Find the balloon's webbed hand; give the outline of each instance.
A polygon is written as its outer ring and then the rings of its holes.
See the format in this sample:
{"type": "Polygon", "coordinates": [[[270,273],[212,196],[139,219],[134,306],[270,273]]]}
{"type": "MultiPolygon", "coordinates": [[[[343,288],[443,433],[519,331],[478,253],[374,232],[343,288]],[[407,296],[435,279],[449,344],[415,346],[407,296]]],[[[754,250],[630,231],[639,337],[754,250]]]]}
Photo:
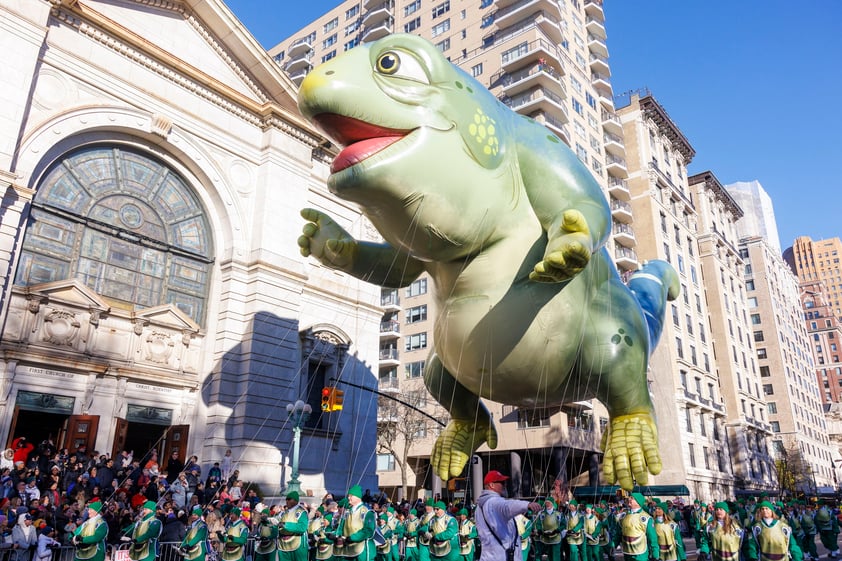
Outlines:
{"type": "Polygon", "coordinates": [[[662,464],[658,447],[657,429],[653,416],[647,412],[616,416],[611,420],[609,428],[603,435],[602,448],[604,453],[603,474],[609,485],[616,481],[624,490],[631,491],[635,483],[642,485],[648,484],[648,474],[657,475],[662,470],[662,464]]]}
{"type": "Polygon", "coordinates": [[[593,244],[587,222],[584,215],[579,210],[566,210],[561,217],[561,223],[554,231],[548,232],[548,242],[543,259],[536,264],[529,276],[530,280],[541,282],[561,282],[571,279],[583,270],[590,260],[593,250],[593,244]]]}
{"type": "Polygon", "coordinates": [[[313,256],[326,266],[347,272],[352,268],[358,248],[358,242],[345,230],[327,215],[315,209],[305,208],[300,213],[303,218],[308,221],[303,227],[302,234],[297,241],[301,253],[304,257],[313,256]]]}

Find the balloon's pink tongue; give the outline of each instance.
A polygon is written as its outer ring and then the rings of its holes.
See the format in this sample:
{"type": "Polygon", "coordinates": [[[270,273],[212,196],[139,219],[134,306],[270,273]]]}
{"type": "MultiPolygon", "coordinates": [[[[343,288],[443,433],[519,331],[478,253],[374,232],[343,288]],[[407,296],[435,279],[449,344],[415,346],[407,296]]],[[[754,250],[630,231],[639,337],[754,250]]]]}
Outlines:
{"type": "Polygon", "coordinates": [[[354,165],[394,143],[402,139],[404,136],[383,136],[385,137],[372,138],[356,142],[345,148],[340,152],[331,164],[331,173],[335,173],[354,165]]]}

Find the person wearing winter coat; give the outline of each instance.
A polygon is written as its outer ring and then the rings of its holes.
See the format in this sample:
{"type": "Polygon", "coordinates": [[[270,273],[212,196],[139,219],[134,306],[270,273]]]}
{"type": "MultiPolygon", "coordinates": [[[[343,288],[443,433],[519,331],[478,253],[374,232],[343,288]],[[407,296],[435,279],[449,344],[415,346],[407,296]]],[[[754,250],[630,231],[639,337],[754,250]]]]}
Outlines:
{"type": "Polygon", "coordinates": [[[33,561],[52,561],[53,553],[54,548],[60,547],[60,543],[54,539],[55,530],[49,526],[45,526],[42,530],[38,538],[36,552],[33,558],[33,561]]]}
{"type": "Polygon", "coordinates": [[[16,548],[11,557],[12,561],[29,561],[30,557],[30,551],[36,548],[38,540],[36,529],[33,525],[31,516],[27,513],[23,513],[18,516],[17,524],[12,531],[12,541],[16,548]]]}

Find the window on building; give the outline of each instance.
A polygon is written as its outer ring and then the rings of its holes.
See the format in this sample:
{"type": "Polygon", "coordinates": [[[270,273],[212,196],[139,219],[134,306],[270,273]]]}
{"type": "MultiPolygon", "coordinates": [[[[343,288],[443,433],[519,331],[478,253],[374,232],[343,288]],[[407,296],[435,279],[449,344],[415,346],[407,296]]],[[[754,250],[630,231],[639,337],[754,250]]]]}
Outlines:
{"type": "Polygon", "coordinates": [[[765,348],[758,348],[757,351],[757,355],[758,359],[766,359],[767,357],[767,352],[765,348]]]}
{"type": "Polygon", "coordinates": [[[420,16],[419,16],[404,25],[404,32],[409,33],[419,28],[421,24],[421,20],[420,16]]]}
{"type": "Polygon", "coordinates": [[[760,376],[763,377],[770,377],[770,367],[768,366],[760,366],[759,371],[760,369],[760,376]]]}
{"type": "Polygon", "coordinates": [[[360,7],[359,5],[355,5],[345,11],[345,19],[347,20],[352,18],[358,15],[360,11],[360,7]]]}
{"type": "Polygon", "coordinates": [[[414,334],[406,336],[405,343],[405,350],[410,351],[427,348],[427,332],[421,332],[423,333],[414,334]]]}
{"type": "Polygon", "coordinates": [[[336,17],[324,24],[324,26],[323,30],[325,34],[330,32],[338,27],[339,23],[339,21],[338,17],[336,17]]]}
{"type": "Polygon", "coordinates": [[[326,62],[336,56],[336,51],[335,49],[331,51],[322,56],[321,59],[322,63],[326,62]]]}
{"type": "MultiPolygon", "coordinates": [[[[414,0],[404,7],[404,16],[407,17],[412,14],[419,10],[421,6],[421,0],[414,0]]],[[[419,22],[420,24],[420,17],[419,22]]]]}
{"type": "Polygon", "coordinates": [[[763,331],[754,331],[753,333],[753,337],[755,342],[760,342],[764,341],[764,336],[763,331]]]}
{"type": "Polygon", "coordinates": [[[450,2],[451,1],[447,0],[439,4],[432,9],[432,18],[435,19],[442,16],[450,10],[450,2]]]}
{"type": "Polygon", "coordinates": [[[432,37],[436,37],[450,30],[450,20],[449,18],[436,25],[432,27],[431,33],[432,37]]]}
{"type": "Polygon", "coordinates": [[[580,115],[583,115],[583,107],[581,103],[576,99],[572,97],[571,96],[571,101],[573,110],[580,115]]]}
{"type": "Polygon", "coordinates": [[[445,52],[450,49],[451,44],[451,40],[449,37],[439,42],[435,45],[437,49],[441,52],[445,52]]]}
{"type": "Polygon", "coordinates": [[[412,297],[421,295],[427,293],[427,278],[420,278],[413,282],[406,290],[406,297],[412,297]]]}
{"type": "Polygon", "coordinates": [[[47,170],[37,188],[20,253],[14,284],[25,286],[74,278],[99,294],[120,303],[121,308],[142,309],[172,304],[200,325],[204,325],[208,288],[214,255],[212,233],[200,201],[186,181],[165,163],[141,150],[126,146],[92,145],[66,154],[47,170]]]}
{"type": "Polygon", "coordinates": [[[777,414],[777,406],[776,402],[768,402],[767,405],[767,411],[770,415],[773,414],[777,414]]]}
{"type": "Polygon", "coordinates": [[[528,409],[520,408],[518,410],[518,428],[522,429],[540,427],[545,427],[550,425],[550,417],[549,410],[545,408],[528,409]]]}
{"type": "Polygon", "coordinates": [[[686,431],[689,433],[693,433],[692,416],[691,410],[688,406],[686,409],[685,407],[685,413],[686,431]]]}
{"type": "Polygon", "coordinates": [[[421,321],[425,321],[427,318],[427,305],[426,304],[422,305],[409,308],[406,312],[406,323],[409,324],[421,321]]]}
{"type": "Polygon", "coordinates": [[[676,351],[679,358],[684,358],[683,347],[681,338],[677,337],[675,339],[676,351]]]}
{"type": "Polygon", "coordinates": [[[754,325],[759,325],[761,322],[761,318],[760,314],[754,313],[750,315],[751,319],[751,323],[754,325]]]}
{"type": "Polygon", "coordinates": [[[377,454],[376,463],[376,471],[380,472],[385,471],[395,471],[395,457],[391,454],[377,454]]]}
{"type": "Polygon", "coordinates": [[[746,290],[749,291],[754,291],[755,289],[755,285],[754,280],[747,280],[745,284],[746,290]]]}
{"type": "Polygon", "coordinates": [[[472,76],[476,78],[476,77],[480,76],[483,72],[483,65],[484,64],[480,63],[479,64],[472,66],[471,71],[472,76]]]}
{"type": "Polygon", "coordinates": [[[337,42],[338,38],[337,34],[335,33],[323,40],[322,48],[325,49],[333,45],[337,42]]]}
{"type": "Polygon", "coordinates": [[[425,360],[406,363],[404,366],[405,368],[405,374],[407,378],[418,378],[423,376],[425,365],[425,360]]]}
{"type": "Polygon", "coordinates": [[[774,395],[773,385],[771,384],[763,384],[763,387],[762,385],[764,395],[774,395]]]}
{"type": "Polygon", "coordinates": [[[781,432],[780,431],[780,423],[777,421],[771,421],[771,424],[770,422],[772,432],[777,433],[781,432]]]}
{"type": "Polygon", "coordinates": [[[696,467],[695,450],[694,444],[692,443],[688,443],[690,467],[696,467]]]}

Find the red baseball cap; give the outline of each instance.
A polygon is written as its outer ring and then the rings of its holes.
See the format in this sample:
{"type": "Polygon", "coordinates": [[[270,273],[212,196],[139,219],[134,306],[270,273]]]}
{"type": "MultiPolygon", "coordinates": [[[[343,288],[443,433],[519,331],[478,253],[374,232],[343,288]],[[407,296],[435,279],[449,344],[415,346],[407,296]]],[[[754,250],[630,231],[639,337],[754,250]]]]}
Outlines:
{"type": "Polygon", "coordinates": [[[490,483],[499,482],[505,481],[509,479],[509,477],[504,475],[500,472],[496,470],[490,470],[484,478],[484,486],[490,483]]]}

